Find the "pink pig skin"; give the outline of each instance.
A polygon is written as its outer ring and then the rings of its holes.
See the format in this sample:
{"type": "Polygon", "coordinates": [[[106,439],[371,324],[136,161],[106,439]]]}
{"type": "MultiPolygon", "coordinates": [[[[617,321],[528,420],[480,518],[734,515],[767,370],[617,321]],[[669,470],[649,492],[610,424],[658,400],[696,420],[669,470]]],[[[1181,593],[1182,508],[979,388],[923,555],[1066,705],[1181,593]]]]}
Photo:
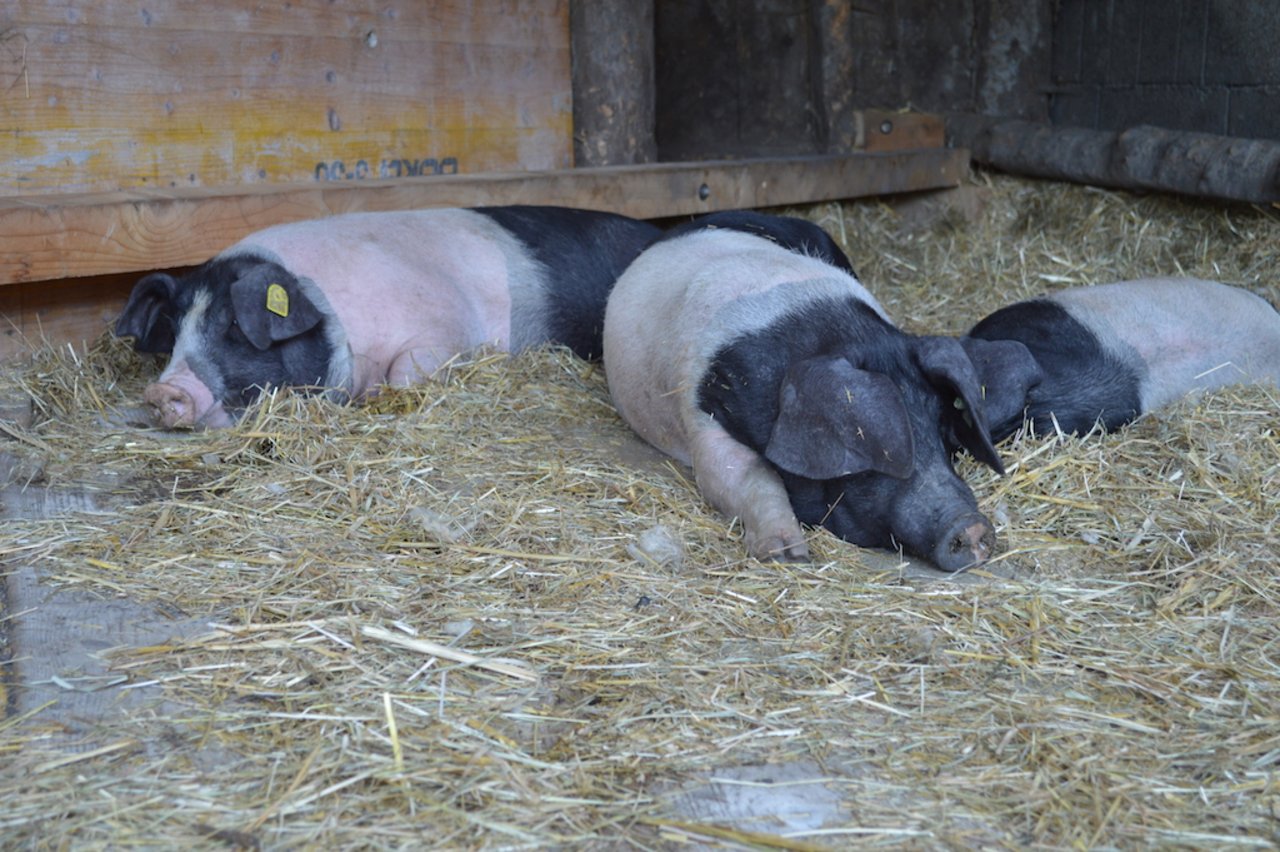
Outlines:
{"type": "Polygon", "coordinates": [[[511,288],[527,284],[531,276],[514,265],[529,265],[513,237],[485,216],[463,209],[407,211],[394,217],[358,213],[344,216],[340,233],[323,219],[287,224],[256,233],[227,251],[227,255],[255,251],[277,259],[297,277],[310,280],[318,287],[339,320],[351,355],[350,372],[344,384],[354,399],[362,396],[379,385],[406,386],[430,376],[440,365],[458,353],[489,343],[506,350],[511,347],[511,288]]]}
{"type": "Polygon", "coordinates": [[[222,405],[214,399],[205,384],[190,370],[185,361],[171,363],[160,380],[147,386],[143,398],[155,411],[158,422],[166,428],[201,426],[211,428],[222,428],[232,425],[233,421],[222,405]]]}

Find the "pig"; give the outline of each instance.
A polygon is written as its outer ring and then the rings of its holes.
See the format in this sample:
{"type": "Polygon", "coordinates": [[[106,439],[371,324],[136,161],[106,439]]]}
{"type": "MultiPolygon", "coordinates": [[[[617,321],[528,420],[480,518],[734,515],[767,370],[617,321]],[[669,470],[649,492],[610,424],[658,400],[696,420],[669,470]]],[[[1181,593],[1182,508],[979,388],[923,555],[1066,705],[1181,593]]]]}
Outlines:
{"type": "Polygon", "coordinates": [[[693,468],[699,492],[718,510],[741,521],[748,553],[759,559],[808,560],[809,552],[800,524],[821,525],[853,544],[881,548],[900,547],[951,572],[986,562],[996,546],[993,526],[978,510],[972,491],[954,472],[949,445],[965,448],[998,472],[1003,470],[985,423],[978,376],[956,338],[912,336],[895,327],[829,236],[813,223],[746,212],[712,214],[670,230],[644,251],[620,277],[608,302],[604,332],[604,367],[611,397],[624,420],[648,443],[693,468]]]}
{"type": "Polygon", "coordinates": [[[341,399],[360,399],[381,385],[405,386],[425,380],[453,356],[487,343],[512,352],[547,343],[563,344],[582,357],[599,358],[607,293],[622,270],[661,230],[652,224],[609,213],[556,207],[506,206],[348,214],[275,226],[253,234],[182,277],[157,272],[139,280],[115,326],[116,335],[133,337],[138,351],[173,355],[160,377],[145,390],[145,398],[163,428],[230,426],[266,386],[319,388],[341,399]]]}
{"type": "Polygon", "coordinates": [[[1040,435],[1057,428],[1066,433],[1086,433],[1097,424],[1108,432],[1190,393],[1246,382],[1280,383],[1280,315],[1267,301],[1250,291],[1211,281],[1188,278],[1152,278],[1068,289],[1003,307],[978,322],[962,341],[983,381],[987,415],[994,440],[1001,441],[1029,421],[1040,435]]]}

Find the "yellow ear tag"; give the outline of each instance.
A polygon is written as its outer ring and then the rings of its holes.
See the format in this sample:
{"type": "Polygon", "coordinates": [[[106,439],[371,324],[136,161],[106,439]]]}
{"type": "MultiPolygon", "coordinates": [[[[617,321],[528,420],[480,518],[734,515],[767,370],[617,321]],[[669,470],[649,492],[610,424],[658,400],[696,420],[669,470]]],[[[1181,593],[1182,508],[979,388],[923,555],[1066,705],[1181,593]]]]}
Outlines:
{"type": "Polygon", "coordinates": [[[281,317],[287,317],[289,312],[289,297],[287,292],[284,287],[277,283],[272,283],[267,287],[266,306],[267,310],[281,317]]]}

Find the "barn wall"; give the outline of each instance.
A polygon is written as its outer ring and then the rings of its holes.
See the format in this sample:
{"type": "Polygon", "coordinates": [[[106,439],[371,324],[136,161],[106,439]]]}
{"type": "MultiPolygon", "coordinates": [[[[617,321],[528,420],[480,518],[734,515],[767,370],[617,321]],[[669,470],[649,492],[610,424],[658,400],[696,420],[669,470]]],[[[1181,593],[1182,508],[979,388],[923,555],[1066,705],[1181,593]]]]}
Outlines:
{"type": "Polygon", "coordinates": [[[891,108],[907,105],[930,112],[978,112],[1038,120],[1048,116],[1044,86],[1049,70],[1053,0],[879,0],[855,4],[849,35],[858,61],[851,83],[857,103],[891,108]]]}
{"type": "Polygon", "coordinates": [[[1140,124],[1246,138],[1280,139],[1280,110],[1275,109],[1280,90],[1280,4],[1234,0],[1059,0],[1054,32],[1050,110],[1054,123],[1104,130],[1120,130],[1140,124]]]}
{"type": "Polygon", "coordinates": [[[828,108],[813,91],[824,48],[813,29],[815,3],[805,0],[657,0],[655,5],[656,139],[661,160],[817,153],[825,148],[820,133],[820,114],[828,108]]]}
{"type": "Polygon", "coordinates": [[[670,160],[778,154],[838,153],[854,147],[854,111],[868,108],[911,109],[933,112],[977,112],[1046,120],[1053,0],[862,0],[655,0],[655,38],[656,138],[660,160],[670,160]]]}
{"type": "Polygon", "coordinates": [[[0,12],[0,195],[41,195],[147,189],[251,187],[294,182],[343,182],[570,166],[572,154],[571,60],[567,5],[559,0],[343,0],[296,0],[283,4],[234,0],[206,3],[175,0],[145,4],[119,0],[5,0],[0,12]]]}

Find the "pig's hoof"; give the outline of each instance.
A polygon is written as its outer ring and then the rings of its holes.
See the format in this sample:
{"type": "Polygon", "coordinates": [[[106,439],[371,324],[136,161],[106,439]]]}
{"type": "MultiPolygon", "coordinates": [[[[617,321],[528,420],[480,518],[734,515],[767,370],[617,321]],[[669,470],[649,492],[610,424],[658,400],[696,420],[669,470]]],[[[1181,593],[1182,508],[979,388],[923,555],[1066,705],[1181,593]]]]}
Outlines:
{"type": "Polygon", "coordinates": [[[763,562],[781,562],[804,563],[811,561],[807,545],[803,539],[789,540],[777,536],[766,538],[751,544],[749,548],[751,555],[763,562]]]}

